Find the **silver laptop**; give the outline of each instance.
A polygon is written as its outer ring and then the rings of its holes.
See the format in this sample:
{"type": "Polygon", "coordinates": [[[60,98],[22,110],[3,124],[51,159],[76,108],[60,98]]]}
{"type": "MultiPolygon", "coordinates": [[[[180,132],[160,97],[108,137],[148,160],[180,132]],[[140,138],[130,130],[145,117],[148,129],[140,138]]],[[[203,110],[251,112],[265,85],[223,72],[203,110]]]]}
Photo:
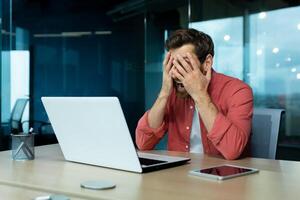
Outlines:
{"type": "Polygon", "coordinates": [[[186,163],[191,159],[182,157],[164,156],[147,153],[137,152],[134,145],[124,116],[119,101],[117,97],[42,97],[42,101],[47,113],[63,153],[66,160],[76,162],[123,170],[128,171],[141,173],[181,165],[186,163]]]}

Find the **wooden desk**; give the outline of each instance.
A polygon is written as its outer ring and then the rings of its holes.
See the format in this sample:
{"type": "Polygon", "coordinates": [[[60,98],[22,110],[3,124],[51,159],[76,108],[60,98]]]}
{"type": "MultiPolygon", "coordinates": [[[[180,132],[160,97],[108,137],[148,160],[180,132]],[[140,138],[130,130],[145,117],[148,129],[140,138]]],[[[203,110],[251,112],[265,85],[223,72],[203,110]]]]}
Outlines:
{"type": "MultiPolygon", "coordinates": [[[[145,174],[138,174],[69,162],[65,161],[58,145],[49,145],[36,148],[36,159],[33,161],[15,161],[11,160],[10,151],[0,152],[0,182],[1,190],[5,190],[5,184],[10,184],[9,188],[13,186],[17,189],[27,188],[38,193],[60,193],[68,195],[73,198],[94,199],[152,199],[174,200],[181,199],[220,199],[224,200],[229,199],[247,199],[251,200],[262,199],[295,199],[299,198],[300,192],[300,162],[259,159],[250,158],[234,161],[229,161],[200,154],[190,154],[192,159],[191,164],[145,174]],[[260,169],[260,173],[227,180],[222,182],[218,181],[209,180],[188,175],[188,171],[195,168],[202,168],[222,164],[225,163],[235,164],[260,169]],[[117,187],[111,190],[97,191],[88,190],[80,188],[80,181],[98,179],[110,180],[116,183],[117,187]]],[[[188,153],[170,152],[160,152],[155,153],[174,155],[189,156],[188,153]]]]}
{"type": "MultiPolygon", "coordinates": [[[[50,193],[49,192],[45,192],[33,190],[28,188],[24,188],[12,186],[4,185],[0,185],[0,199],[3,200],[32,200],[37,197],[50,195],[50,193]]],[[[83,198],[78,198],[70,196],[71,199],[74,200],[83,200],[83,198]]]]}

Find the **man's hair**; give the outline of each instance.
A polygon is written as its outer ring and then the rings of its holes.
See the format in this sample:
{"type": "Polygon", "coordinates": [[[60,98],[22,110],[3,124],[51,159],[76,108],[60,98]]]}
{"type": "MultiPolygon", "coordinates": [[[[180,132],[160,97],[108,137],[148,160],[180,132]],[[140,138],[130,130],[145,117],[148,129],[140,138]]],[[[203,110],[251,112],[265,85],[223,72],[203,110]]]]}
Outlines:
{"type": "Polygon", "coordinates": [[[179,29],[172,33],[168,39],[166,41],[165,46],[168,51],[171,49],[175,49],[187,44],[193,44],[195,48],[195,52],[200,62],[203,63],[205,60],[207,55],[209,54],[214,57],[214,45],[212,40],[210,36],[200,31],[198,31],[194,29],[179,29]]]}

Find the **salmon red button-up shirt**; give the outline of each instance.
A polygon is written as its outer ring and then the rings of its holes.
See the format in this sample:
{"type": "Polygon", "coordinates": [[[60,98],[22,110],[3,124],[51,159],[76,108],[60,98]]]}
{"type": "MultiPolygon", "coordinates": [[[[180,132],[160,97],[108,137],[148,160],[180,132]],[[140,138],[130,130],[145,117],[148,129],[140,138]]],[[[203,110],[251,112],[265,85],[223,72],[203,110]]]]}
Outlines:
{"type": "MultiPolygon", "coordinates": [[[[204,153],[212,155],[220,155],[227,159],[237,159],[243,152],[248,142],[250,134],[253,109],[253,96],[251,88],[243,82],[237,79],[212,71],[212,78],[208,89],[208,93],[212,101],[217,108],[218,112],[211,131],[207,131],[199,114],[202,141],[204,153]]],[[[195,106],[194,101],[190,98],[183,98],[177,97],[174,89],[168,100],[165,112],[164,120],[160,127],[154,129],[148,126],[148,110],[139,121],[136,130],[136,141],[137,145],[140,150],[151,150],[168,131],[168,150],[173,151],[177,151],[190,152],[190,134],[195,106]]]]}

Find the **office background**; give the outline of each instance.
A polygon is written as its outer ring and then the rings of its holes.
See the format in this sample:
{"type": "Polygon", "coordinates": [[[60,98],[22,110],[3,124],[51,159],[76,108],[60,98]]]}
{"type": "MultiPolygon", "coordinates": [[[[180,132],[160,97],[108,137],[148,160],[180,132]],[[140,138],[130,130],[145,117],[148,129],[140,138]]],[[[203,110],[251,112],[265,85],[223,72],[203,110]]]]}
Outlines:
{"type": "Polygon", "coordinates": [[[300,59],[299,55],[300,37],[300,0],[240,0],[119,0],[1,0],[0,5],[0,43],[1,55],[0,59],[1,75],[1,115],[0,150],[9,149],[9,136],[11,129],[12,112],[18,99],[26,97],[29,101],[22,116],[24,130],[32,126],[37,133],[36,144],[56,143],[56,139],[40,99],[43,96],[116,96],[120,99],[133,139],[136,123],[146,109],[150,108],[156,97],[161,85],[162,61],[165,53],[164,42],[171,32],[177,29],[190,27],[206,32],[212,36],[215,44],[215,53],[214,68],[219,72],[236,77],[246,82],[253,88],[256,107],[279,108],[285,109],[286,113],[282,120],[277,152],[277,158],[281,159],[300,160],[300,59]]]}

